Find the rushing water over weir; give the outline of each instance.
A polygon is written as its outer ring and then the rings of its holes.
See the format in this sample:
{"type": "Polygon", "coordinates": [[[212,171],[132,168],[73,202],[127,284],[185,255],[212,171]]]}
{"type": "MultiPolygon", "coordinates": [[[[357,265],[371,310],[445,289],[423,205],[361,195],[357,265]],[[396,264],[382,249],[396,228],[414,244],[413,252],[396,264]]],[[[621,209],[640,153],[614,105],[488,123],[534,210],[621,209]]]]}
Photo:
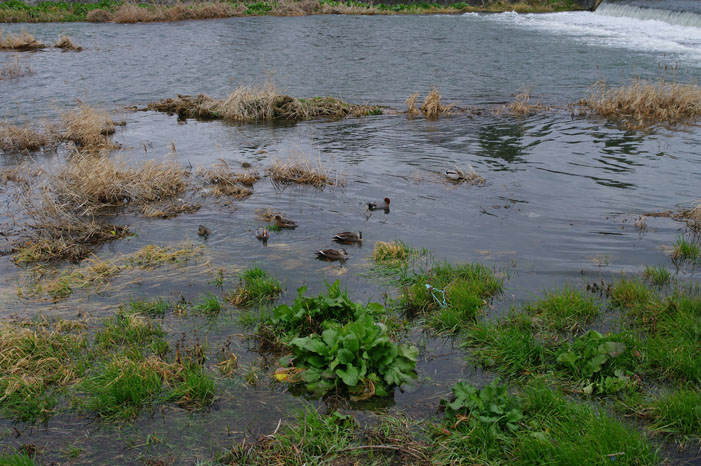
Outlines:
{"type": "Polygon", "coordinates": [[[622,17],[628,17],[643,20],[655,20],[683,26],[701,27],[701,2],[693,0],[605,0],[596,10],[597,14],[622,17]]]}

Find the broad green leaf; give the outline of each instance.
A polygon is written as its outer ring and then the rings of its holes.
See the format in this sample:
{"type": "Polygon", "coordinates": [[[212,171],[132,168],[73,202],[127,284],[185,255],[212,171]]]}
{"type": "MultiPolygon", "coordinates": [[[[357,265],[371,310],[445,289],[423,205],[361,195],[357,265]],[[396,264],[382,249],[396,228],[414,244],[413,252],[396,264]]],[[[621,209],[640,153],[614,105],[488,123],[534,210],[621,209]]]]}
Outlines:
{"type": "Polygon", "coordinates": [[[348,350],[349,349],[341,348],[343,349],[339,349],[337,353],[337,357],[340,362],[344,364],[348,364],[352,363],[355,358],[355,354],[348,350]]]}
{"type": "Polygon", "coordinates": [[[340,369],[336,369],[336,373],[342,380],[344,384],[350,387],[355,387],[359,380],[359,372],[357,368],[349,365],[346,370],[340,369]]]}
{"type": "Polygon", "coordinates": [[[599,353],[605,354],[613,358],[623,353],[626,349],[625,343],[612,341],[609,341],[599,345],[598,349],[599,353]]]}

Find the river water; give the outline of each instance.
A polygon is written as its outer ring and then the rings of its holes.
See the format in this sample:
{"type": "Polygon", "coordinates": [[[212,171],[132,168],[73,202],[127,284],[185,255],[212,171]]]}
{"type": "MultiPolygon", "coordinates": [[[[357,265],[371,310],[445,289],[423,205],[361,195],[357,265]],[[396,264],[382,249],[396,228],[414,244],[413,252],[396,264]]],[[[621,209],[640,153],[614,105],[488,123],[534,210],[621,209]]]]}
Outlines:
{"type": "MultiPolygon", "coordinates": [[[[495,302],[487,318],[507,313],[511,306],[538,296],[544,289],[642,271],[646,265],[662,265],[674,270],[666,250],[682,232],[682,225],[668,219],[649,218],[644,233],[632,226],[640,214],[687,206],[699,197],[701,130],[697,127],[632,132],[601,119],[573,117],[567,106],[586,95],[590,86],[603,79],[613,86],[637,78],[696,82],[701,73],[701,28],[587,12],[534,15],[472,14],[457,16],[322,16],[291,18],[258,17],[166,24],[45,24],[9,25],[5,30],[25,29],[46,43],[65,33],[87,50],[80,53],[45,51],[21,54],[33,75],[0,83],[0,116],[16,122],[50,118],[81,100],[119,112],[128,122],[115,136],[126,159],[140,161],[167,153],[172,142],[183,165],[210,166],[222,158],[234,165],[246,161],[262,172],[273,158],[302,153],[345,177],[345,189],[276,188],[265,178],[255,185],[253,197],[229,206],[207,202],[199,212],[167,220],[123,218],[139,236],[106,246],[96,252],[102,257],[131,252],[149,243],[167,244],[194,237],[199,223],[213,230],[205,248],[209,262],[232,271],[259,264],[285,281],[288,291],[283,300],[290,301],[296,288],[306,282],[312,293],[323,289],[324,280],[341,279],[355,300],[382,300],[383,287],[365,278],[374,241],[400,239],[413,246],[431,250],[437,259],[483,262],[508,277],[504,296],[495,302]],[[241,125],[218,122],[178,122],[175,117],[149,112],[125,112],[123,108],[181,94],[205,93],[220,99],[241,83],[258,83],[271,76],[291,96],[335,95],[351,102],[381,104],[401,111],[408,95],[437,87],[446,103],[492,109],[511,101],[524,88],[556,110],[527,117],[465,114],[432,121],[393,114],[354,119],[269,125],[241,125]],[[343,269],[314,260],[313,250],[330,246],[333,232],[362,230],[366,245],[349,250],[351,258],[343,269]],[[269,206],[300,222],[298,229],[273,235],[265,249],[251,234],[259,224],[253,211],[269,206]],[[443,181],[442,170],[470,166],[487,179],[486,186],[451,185],[443,181]],[[365,201],[389,196],[392,200],[389,214],[365,212],[365,201]]],[[[164,442],[152,447],[157,455],[174,455],[187,464],[195,458],[206,458],[245,435],[245,431],[268,432],[299,400],[264,384],[256,388],[233,384],[225,389],[214,411],[192,415],[180,412],[140,420],[137,427],[98,427],[72,415],[59,416],[16,441],[66,445],[84,435],[82,462],[103,461],[112,454],[127,461],[150,450],[128,446],[155,432],[164,442]]],[[[114,292],[97,297],[81,293],[60,304],[41,304],[16,298],[24,276],[6,257],[0,258],[2,302],[6,315],[58,314],[71,317],[77,310],[97,318],[110,314],[118,303],[131,296],[158,296],[181,291],[189,300],[210,289],[206,274],[170,277],[150,273],[114,292]]],[[[450,340],[416,335],[426,345],[419,375],[431,381],[395,397],[393,410],[426,415],[458,377],[480,382],[485,375],[469,366],[450,340]]],[[[164,325],[173,332],[195,324],[211,334],[212,340],[241,331],[233,318],[216,324],[168,321],[164,325]]],[[[243,362],[254,360],[244,341],[234,343],[243,362]]],[[[0,165],[12,166],[19,158],[0,153],[0,165]]],[[[680,270],[683,280],[695,280],[694,270],[680,270]]],[[[49,163],[57,155],[39,154],[38,162],[49,163]]],[[[0,66],[13,57],[2,52],[0,66]]]]}

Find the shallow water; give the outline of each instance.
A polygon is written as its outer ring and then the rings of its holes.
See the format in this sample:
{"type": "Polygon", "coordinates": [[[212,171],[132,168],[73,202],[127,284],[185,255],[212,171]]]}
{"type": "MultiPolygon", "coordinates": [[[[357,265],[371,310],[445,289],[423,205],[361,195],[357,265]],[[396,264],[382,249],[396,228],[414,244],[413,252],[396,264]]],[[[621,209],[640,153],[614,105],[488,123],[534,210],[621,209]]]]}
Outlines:
{"type": "MultiPolygon", "coordinates": [[[[220,122],[178,122],[175,117],[149,112],[123,112],[127,123],[114,137],[124,147],[122,156],[133,161],[162,157],[174,143],[178,160],[184,165],[209,166],[223,159],[234,165],[246,161],[262,172],[276,155],[283,158],[300,153],[319,160],[346,180],[346,188],[276,188],[264,177],[249,199],[226,206],[203,197],[201,211],[165,221],[132,216],[120,219],[139,236],[103,246],[97,253],[103,257],[132,252],[150,243],[169,244],[195,237],[199,223],[212,229],[202,258],[189,265],[122,276],[101,296],[82,290],[62,303],[41,303],[16,296],[28,279],[5,257],[0,257],[0,302],[6,316],[87,314],[95,325],[121,302],[135,296],[184,296],[192,301],[206,291],[218,291],[210,282],[219,267],[226,269],[229,287],[236,271],[258,264],[282,279],[288,290],[282,301],[290,301],[299,285],[308,284],[310,293],[324,289],[324,281],[341,280],[355,300],[383,300],[384,287],[366,277],[374,241],[398,239],[431,251],[438,260],[483,262],[507,277],[505,292],[488,313],[490,319],[552,287],[639,272],[648,264],[673,267],[665,250],[683,230],[681,225],[668,219],[648,219],[646,233],[632,226],[638,215],[687,205],[699,197],[701,131],[698,127],[630,133],[604,120],[573,118],[566,106],[582,97],[597,79],[617,84],[636,77],[694,82],[701,70],[701,29],[582,12],[542,15],[497,14],[456,16],[249,18],[147,25],[77,24],[11,25],[8,30],[23,28],[49,43],[62,32],[87,49],[81,53],[49,51],[21,54],[35,74],[0,84],[0,114],[12,121],[52,118],[62,109],[74,107],[76,98],[116,110],[183,93],[222,97],[241,82],[261,82],[269,72],[293,96],[336,95],[352,102],[378,103],[400,109],[408,94],[438,86],[445,102],[466,106],[496,106],[507,102],[524,86],[558,110],[529,117],[458,115],[433,121],[390,114],[365,118],[280,125],[237,125],[220,122]],[[333,232],[360,229],[366,239],[363,248],[349,248],[351,258],[343,268],[315,260],[313,250],[330,246],[333,232]],[[273,233],[266,248],[252,236],[259,223],[254,212],[270,206],[299,222],[298,230],[273,233]],[[442,170],[470,165],[488,181],[485,186],[452,185],[442,180],[442,170]],[[391,197],[391,213],[365,211],[366,200],[391,197]]],[[[15,438],[9,430],[0,442],[45,444],[48,458],[60,458],[67,445],[76,444],[85,450],[75,464],[171,455],[187,465],[197,458],[209,458],[246,435],[270,432],[301,400],[268,385],[267,379],[257,387],[219,381],[219,398],[211,412],[189,414],[171,407],[132,426],[108,427],[73,415],[61,415],[15,438]],[[144,445],[150,433],[162,439],[161,443],[144,445]]],[[[490,376],[470,367],[452,341],[418,334],[411,339],[422,343],[421,385],[396,394],[388,409],[414,416],[432,416],[439,399],[459,377],[479,384],[490,376]]],[[[163,326],[173,335],[196,328],[209,335],[213,354],[229,334],[234,336],[234,349],[244,365],[255,362],[234,315],[217,323],[168,316],[163,326]]],[[[12,166],[19,158],[0,153],[0,165],[12,166]]],[[[47,164],[58,156],[40,153],[36,160],[47,164]]],[[[681,270],[683,280],[697,280],[693,270],[681,270]]],[[[13,55],[0,53],[0,66],[13,55]]],[[[0,429],[10,429],[11,422],[0,420],[0,429]]]]}

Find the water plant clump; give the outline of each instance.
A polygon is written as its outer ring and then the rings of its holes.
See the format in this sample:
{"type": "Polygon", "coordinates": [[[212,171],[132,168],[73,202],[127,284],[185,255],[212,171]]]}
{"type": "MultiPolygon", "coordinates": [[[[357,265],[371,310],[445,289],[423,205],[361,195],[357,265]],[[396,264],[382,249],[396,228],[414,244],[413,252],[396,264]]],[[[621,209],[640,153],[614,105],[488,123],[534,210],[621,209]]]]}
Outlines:
{"type": "Polygon", "coordinates": [[[649,408],[649,413],[653,420],[653,427],[655,431],[664,433],[670,435],[680,435],[686,437],[698,436],[701,431],[701,392],[698,388],[688,387],[684,387],[663,395],[658,399],[650,403],[649,408]]]}
{"type": "Polygon", "coordinates": [[[62,34],[54,43],[54,48],[58,48],[67,51],[74,51],[79,52],[83,50],[82,47],[74,43],[68,35],[62,34]]]}
{"type": "MultiPolygon", "coordinates": [[[[0,123],[0,150],[7,152],[31,152],[39,150],[45,147],[54,145],[58,138],[56,130],[53,126],[46,125],[42,128],[28,125],[14,125],[4,121],[0,123]]],[[[17,58],[15,68],[17,72],[22,72],[22,68],[17,58]]],[[[8,72],[7,77],[12,77],[10,74],[15,72],[8,72]]]]}
{"type": "Polygon", "coordinates": [[[141,300],[133,299],[129,301],[128,308],[130,312],[150,317],[164,317],[171,306],[166,299],[160,298],[151,300],[141,300]]]}
{"type": "Polygon", "coordinates": [[[701,246],[699,243],[699,238],[695,235],[691,238],[681,237],[677,239],[672,255],[672,259],[675,264],[688,264],[692,265],[701,264],[701,246]]]}
{"type": "Polygon", "coordinates": [[[232,292],[226,296],[227,301],[236,306],[247,307],[274,301],[282,291],[282,286],[279,280],[271,276],[264,270],[259,267],[255,267],[242,272],[239,276],[240,281],[238,287],[232,292]]]}
{"type": "Polygon", "coordinates": [[[569,286],[559,290],[547,291],[544,298],[528,305],[523,310],[531,315],[538,317],[538,324],[561,332],[565,331],[574,332],[590,322],[599,315],[600,309],[593,296],[586,294],[569,286]]]}
{"type": "MultiPolygon", "coordinates": [[[[26,76],[31,75],[33,72],[29,64],[23,63],[18,53],[14,58],[14,61],[9,61],[3,64],[2,69],[0,69],[0,81],[5,80],[10,80],[26,76]]],[[[3,141],[4,137],[0,137],[0,149],[1,149],[7,152],[14,150],[15,147],[7,142],[3,141]],[[5,147],[9,147],[9,149],[5,149],[5,147]]],[[[3,129],[0,126],[0,131],[3,129]]]]}
{"type": "Polygon", "coordinates": [[[23,30],[19,33],[6,32],[0,29],[0,50],[4,50],[27,51],[40,49],[46,47],[43,43],[39,41],[31,34],[23,30]]]}
{"type": "Polygon", "coordinates": [[[420,93],[415,93],[411,95],[404,101],[407,106],[407,115],[411,118],[420,114],[421,114],[428,119],[436,119],[442,115],[448,115],[454,111],[456,107],[452,104],[446,105],[441,104],[441,97],[437,89],[433,88],[426,96],[421,106],[417,108],[416,103],[420,93]]]}
{"type": "Polygon", "coordinates": [[[116,315],[105,320],[103,328],[96,333],[94,340],[96,346],[106,350],[118,347],[132,348],[140,352],[142,347],[150,347],[157,350],[158,353],[162,353],[164,348],[167,348],[167,343],[164,338],[165,332],[160,325],[143,316],[133,313],[123,311],[119,311],[116,315]]]}
{"type": "Polygon", "coordinates": [[[595,114],[603,117],[622,121],[623,125],[630,129],[642,129],[660,123],[670,125],[689,123],[701,117],[701,87],[695,84],[684,84],[664,81],[652,82],[636,79],[632,83],[615,88],[610,88],[604,83],[597,83],[593,88],[591,95],[581,100],[579,104],[595,114]]]}
{"type": "Polygon", "coordinates": [[[226,162],[222,162],[209,169],[202,169],[198,170],[198,175],[204,179],[214,196],[230,196],[239,199],[244,199],[250,196],[254,192],[250,188],[261,176],[256,172],[250,171],[239,173],[233,171],[226,162]]]}
{"type": "Polygon", "coordinates": [[[414,346],[392,343],[387,335],[385,327],[375,322],[370,315],[365,314],[353,322],[343,325],[331,322],[325,325],[326,329],[320,335],[314,334],[307,337],[292,339],[289,344],[294,354],[291,358],[283,358],[286,368],[277,371],[280,378],[294,384],[301,384],[310,392],[317,396],[333,393],[349,393],[352,400],[362,400],[377,396],[390,396],[392,387],[398,387],[413,380],[416,376],[415,366],[419,350],[414,346]]]}
{"type": "Polygon", "coordinates": [[[242,122],[271,121],[280,120],[297,121],[328,118],[358,117],[368,115],[381,114],[381,109],[376,106],[349,104],[333,97],[316,97],[300,99],[286,95],[271,81],[266,81],[260,85],[241,85],[223,100],[218,100],[202,94],[195,97],[184,95],[149,103],[146,109],[171,114],[177,114],[179,119],[195,118],[207,120],[221,119],[242,122]]]}
{"type": "Polygon", "coordinates": [[[649,282],[658,287],[662,287],[667,285],[672,281],[671,272],[667,269],[665,267],[659,266],[654,267],[650,266],[646,266],[642,276],[649,281],[649,282]]]}
{"type": "Polygon", "coordinates": [[[218,296],[211,293],[209,293],[201,297],[199,303],[195,305],[192,309],[196,312],[203,315],[210,317],[216,317],[222,312],[223,308],[222,303],[218,296]]]}
{"type": "Polygon", "coordinates": [[[268,171],[271,181],[277,186],[284,186],[292,184],[305,185],[309,185],[318,188],[322,188],[326,186],[345,186],[345,179],[336,174],[336,177],[329,173],[319,160],[313,162],[303,157],[292,157],[286,160],[275,158],[272,162],[268,171]]]}

